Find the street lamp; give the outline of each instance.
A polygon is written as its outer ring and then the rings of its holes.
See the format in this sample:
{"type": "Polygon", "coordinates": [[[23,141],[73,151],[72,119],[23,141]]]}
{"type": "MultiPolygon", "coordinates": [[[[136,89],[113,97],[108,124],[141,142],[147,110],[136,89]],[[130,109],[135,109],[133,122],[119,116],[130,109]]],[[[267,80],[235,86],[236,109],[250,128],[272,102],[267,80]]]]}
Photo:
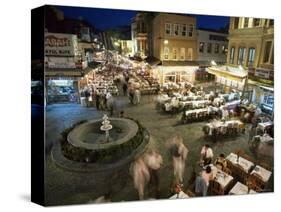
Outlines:
{"type": "Polygon", "coordinates": [[[118,41],[115,41],[114,44],[116,47],[120,47],[118,46],[120,45],[118,41]]]}
{"type": "Polygon", "coordinates": [[[164,44],[167,45],[168,44],[168,40],[164,40],[164,44]]]}

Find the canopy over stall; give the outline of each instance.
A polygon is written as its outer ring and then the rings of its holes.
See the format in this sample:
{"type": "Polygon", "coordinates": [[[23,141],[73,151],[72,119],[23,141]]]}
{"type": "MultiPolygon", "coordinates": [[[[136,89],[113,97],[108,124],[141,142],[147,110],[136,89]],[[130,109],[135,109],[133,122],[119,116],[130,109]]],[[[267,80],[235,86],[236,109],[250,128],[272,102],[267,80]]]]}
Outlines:
{"type": "Polygon", "coordinates": [[[241,67],[222,66],[212,66],[207,68],[208,73],[212,74],[216,76],[216,82],[220,84],[222,84],[228,87],[237,89],[241,91],[244,90],[246,83],[248,74],[247,70],[244,69],[240,66],[241,67]]]}

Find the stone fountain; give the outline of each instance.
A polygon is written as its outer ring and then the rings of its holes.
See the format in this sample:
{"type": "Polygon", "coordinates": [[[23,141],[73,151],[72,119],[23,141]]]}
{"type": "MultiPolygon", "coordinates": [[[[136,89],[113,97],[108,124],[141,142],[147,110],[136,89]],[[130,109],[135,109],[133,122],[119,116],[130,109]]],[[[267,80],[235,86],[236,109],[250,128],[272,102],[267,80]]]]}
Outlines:
{"type": "Polygon", "coordinates": [[[109,142],[110,137],[109,136],[109,130],[113,129],[112,128],[112,125],[111,125],[107,115],[105,113],[102,119],[103,120],[102,123],[102,127],[101,125],[100,130],[105,131],[105,141],[106,143],[109,142]]]}

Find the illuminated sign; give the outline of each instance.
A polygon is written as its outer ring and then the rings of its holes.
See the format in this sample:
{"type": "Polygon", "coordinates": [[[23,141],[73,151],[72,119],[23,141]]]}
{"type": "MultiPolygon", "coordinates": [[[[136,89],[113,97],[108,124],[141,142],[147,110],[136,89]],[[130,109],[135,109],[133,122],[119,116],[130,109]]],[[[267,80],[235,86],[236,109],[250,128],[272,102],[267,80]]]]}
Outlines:
{"type": "Polygon", "coordinates": [[[73,56],[77,55],[78,50],[77,37],[76,35],[71,34],[51,33],[46,33],[45,40],[45,55],[48,56],[73,56]]]}

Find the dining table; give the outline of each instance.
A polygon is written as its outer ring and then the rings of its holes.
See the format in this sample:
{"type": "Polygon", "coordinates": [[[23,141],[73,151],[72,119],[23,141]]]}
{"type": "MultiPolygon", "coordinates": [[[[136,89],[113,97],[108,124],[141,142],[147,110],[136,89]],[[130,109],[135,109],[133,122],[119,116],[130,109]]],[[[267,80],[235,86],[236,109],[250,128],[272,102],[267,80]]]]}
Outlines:
{"type": "Polygon", "coordinates": [[[267,183],[269,180],[272,174],[272,172],[264,168],[259,165],[256,165],[254,169],[252,170],[251,175],[256,174],[259,176],[260,176],[264,183],[267,183]]]}
{"type": "Polygon", "coordinates": [[[257,193],[257,192],[253,190],[248,188],[249,187],[244,184],[238,181],[234,186],[229,192],[230,195],[238,195],[249,194],[253,194],[257,193]]]}
{"type": "Polygon", "coordinates": [[[246,172],[244,173],[249,173],[252,168],[253,166],[254,168],[254,163],[240,156],[238,158],[238,155],[234,153],[230,153],[226,158],[226,160],[230,161],[233,165],[239,164],[243,169],[246,172]]]}
{"type": "Polygon", "coordinates": [[[214,179],[214,181],[218,182],[223,190],[225,191],[230,184],[233,180],[234,178],[230,175],[217,168],[217,167],[212,164],[211,167],[213,173],[214,179]]]}

